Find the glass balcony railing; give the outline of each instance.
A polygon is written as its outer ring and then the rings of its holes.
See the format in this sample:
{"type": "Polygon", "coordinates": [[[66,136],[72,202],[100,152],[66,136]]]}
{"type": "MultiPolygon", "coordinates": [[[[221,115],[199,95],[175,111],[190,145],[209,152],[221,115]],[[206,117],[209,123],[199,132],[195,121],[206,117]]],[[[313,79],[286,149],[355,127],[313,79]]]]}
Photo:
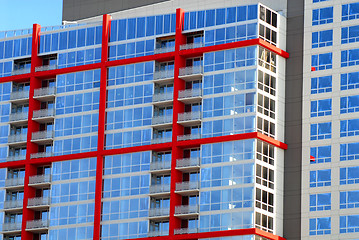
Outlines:
{"type": "Polygon", "coordinates": [[[28,112],[19,112],[15,113],[11,113],[9,117],[9,121],[11,122],[24,121],[26,120],[27,122],[28,116],[28,112]]]}
{"type": "Polygon", "coordinates": [[[24,178],[8,178],[10,179],[6,179],[5,182],[5,187],[16,187],[23,186],[24,184],[24,178]]]}
{"type": "Polygon", "coordinates": [[[4,203],[4,209],[7,210],[15,209],[19,209],[23,207],[23,199],[18,199],[20,200],[6,200],[4,203]]]}
{"type": "Polygon", "coordinates": [[[34,92],[34,98],[36,98],[45,96],[54,95],[56,94],[56,88],[54,87],[45,87],[47,88],[43,88],[35,89],[34,92]]]}
{"type": "Polygon", "coordinates": [[[168,193],[170,192],[170,185],[168,184],[158,184],[154,185],[150,185],[149,190],[150,194],[168,193]]]}
{"type": "Polygon", "coordinates": [[[176,163],[176,168],[180,168],[193,167],[200,166],[200,158],[196,157],[197,158],[188,158],[178,159],[176,163]]]}
{"type": "Polygon", "coordinates": [[[155,171],[166,170],[170,170],[171,168],[171,161],[154,161],[156,162],[151,162],[150,167],[150,171],[155,171]]]}
{"type": "Polygon", "coordinates": [[[175,213],[176,215],[193,214],[197,214],[199,211],[198,205],[182,205],[180,206],[176,206],[175,209],[175,213]]]}
{"type": "Polygon", "coordinates": [[[29,68],[22,68],[20,69],[15,69],[12,71],[12,75],[17,75],[26,74],[31,72],[31,69],[29,68]]]}
{"type": "Polygon", "coordinates": [[[193,112],[189,112],[179,113],[178,116],[178,122],[183,122],[199,120],[201,119],[201,112],[199,111],[195,111],[193,112]]]}
{"type": "Polygon", "coordinates": [[[45,206],[49,206],[50,204],[51,199],[48,197],[39,197],[35,198],[32,198],[28,199],[28,207],[32,207],[45,206]]]}
{"type": "Polygon", "coordinates": [[[179,94],[178,99],[184,99],[188,98],[201,97],[202,95],[202,89],[198,88],[193,88],[195,89],[188,89],[180,91],[179,90],[179,94]]]}
{"type": "Polygon", "coordinates": [[[176,183],[176,191],[184,191],[199,190],[199,182],[195,181],[197,182],[192,181],[188,181],[186,182],[182,182],[176,183]]]}
{"type": "Polygon", "coordinates": [[[22,224],[21,222],[17,222],[15,223],[4,223],[2,226],[2,231],[5,232],[20,232],[21,230],[22,224]]]}
{"type": "Polygon", "coordinates": [[[152,119],[152,125],[160,125],[172,123],[173,117],[172,115],[163,115],[159,116],[154,116],[152,119]]]}
{"type": "Polygon", "coordinates": [[[7,160],[9,162],[14,161],[25,160],[26,158],[26,156],[24,155],[17,155],[15,156],[11,156],[7,157],[6,161],[7,160]]]}
{"type": "Polygon", "coordinates": [[[28,99],[29,97],[29,91],[24,91],[24,90],[22,91],[17,91],[11,92],[10,96],[10,100],[12,101],[21,100],[28,99]]]}
{"type": "Polygon", "coordinates": [[[45,71],[57,69],[58,67],[58,65],[56,64],[52,64],[54,65],[48,65],[35,67],[35,72],[45,71]]]}
{"type": "Polygon", "coordinates": [[[169,231],[167,230],[158,231],[154,231],[150,230],[148,233],[148,237],[154,237],[161,236],[165,236],[169,234],[169,231]]]}
{"type": "Polygon", "coordinates": [[[203,73],[203,66],[190,66],[188,67],[180,68],[179,71],[179,76],[183,76],[198,75],[202,75],[203,73]]]}
{"type": "Polygon", "coordinates": [[[31,158],[41,158],[54,156],[54,153],[52,152],[38,152],[40,153],[35,153],[31,154],[31,158]]]}
{"type": "Polygon", "coordinates": [[[27,221],[26,226],[26,230],[30,230],[41,229],[48,228],[49,226],[49,220],[45,220],[39,219],[40,220],[35,220],[27,221]]]}
{"type": "Polygon", "coordinates": [[[152,98],[152,101],[155,102],[172,101],[173,99],[173,92],[168,92],[164,93],[155,93],[152,98]]]}
{"type": "Polygon", "coordinates": [[[170,142],[172,141],[172,137],[156,137],[158,138],[154,138],[151,140],[151,144],[158,144],[163,143],[170,142]]]}
{"type": "Polygon", "coordinates": [[[51,176],[50,174],[47,174],[43,175],[38,175],[30,176],[29,179],[29,185],[39,184],[50,183],[51,181],[51,176]]]}
{"type": "Polygon", "coordinates": [[[194,233],[198,233],[198,228],[183,228],[179,229],[175,229],[174,231],[174,234],[187,234],[194,233]]]}
{"type": "Polygon", "coordinates": [[[179,141],[183,141],[197,139],[201,138],[201,134],[199,133],[192,133],[194,134],[189,134],[177,136],[177,140],[179,141]]]}
{"type": "Polygon", "coordinates": [[[11,135],[8,137],[8,141],[9,145],[11,143],[19,143],[26,142],[27,140],[27,134],[17,134],[13,135],[11,135]]]}
{"type": "Polygon", "coordinates": [[[54,136],[54,132],[52,131],[39,131],[37,132],[33,132],[32,135],[32,140],[37,140],[52,139],[54,136]]]}
{"type": "Polygon", "coordinates": [[[192,43],[184,44],[180,46],[180,50],[184,50],[197,48],[204,47],[204,43],[203,42],[200,42],[196,43],[192,43]]]}
{"type": "Polygon", "coordinates": [[[171,46],[169,47],[163,47],[154,49],[154,54],[159,54],[164,53],[171,52],[175,51],[175,46],[171,46]]]}
{"type": "Polygon", "coordinates": [[[154,72],[153,79],[155,80],[172,79],[174,76],[174,70],[172,69],[173,70],[168,70],[156,71],[154,72]]]}
{"type": "Polygon", "coordinates": [[[55,109],[42,109],[38,110],[35,110],[33,113],[33,119],[41,118],[52,117],[55,115],[55,109]]]}
{"type": "Polygon", "coordinates": [[[168,208],[150,208],[149,211],[149,217],[160,217],[169,216],[170,209],[168,208]]]}

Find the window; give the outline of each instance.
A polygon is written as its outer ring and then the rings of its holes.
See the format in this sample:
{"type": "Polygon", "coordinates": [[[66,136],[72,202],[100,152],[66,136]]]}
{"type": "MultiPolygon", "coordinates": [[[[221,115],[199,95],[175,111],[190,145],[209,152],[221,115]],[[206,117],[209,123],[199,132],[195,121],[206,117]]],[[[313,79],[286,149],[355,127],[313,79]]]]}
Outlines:
{"type": "Polygon", "coordinates": [[[316,211],[331,210],[331,193],[323,193],[321,194],[314,194],[310,195],[310,211],[316,211]]]}
{"type": "Polygon", "coordinates": [[[311,94],[323,93],[328,92],[332,92],[332,76],[325,76],[321,77],[311,78],[311,94]]]}
{"type": "Polygon", "coordinates": [[[358,65],[359,63],[359,49],[349,49],[351,50],[347,50],[341,51],[341,67],[344,67],[358,65]]]}
{"type": "Polygon", "coordinates": [[[342,97],[340,100],[340,113],[342,114],[347,113],[358,112],[359,110],[359,95],[355,95],[355,96],[342,97]]]}
{"type": "Polygon", "coordinates": [[[355,160],[359,159],[359,142],[355,142],[357,143],[353,143],[341,144],[340,147],[340,161],[355,160]]]}
{"type": "Polygon", "coordinates": [[[340,216],[340,233],[350,233],[359,232],[359,215],[351,215],[347,216],[340,216]]]}
{"type": "Polygon", "coordinates": [[[276,54],[264,48],[260,47],[259,50],[258,61],[258,65],[267,69],[275,73],[276,71],[276,54]]]}
{"type": "Polygon", "coordinates": [[[126,109],[121,109],[114,111],[108,111],[106,117],[106,130],[112,130],[128,128],[136,127],[145,126],[151,125],[152,115],[152,106],[147,106],[149,107],[132,108],[126,109]]]}
{"type": "Polygon", "coordinates": [[[144,217],[148,217],[149,203],[149,197],[145,198],[136,198],[126,199],[107,201],[103,201],[102,206],[102,221],[129,219],[144,217]]]}
{"type": "Polygon", "coordinates": [[[358,184],[359,182],[359,167],[357,166],[355,167],[340,168],[340,185],[353,184],[358,184]]]}
{"type": "Polygon", "coordinates": [[[274,228],[273,218],[264,214],[263,214],[256,212],[255,223],[255,227],[262,230],[272,233],[273,233],[273,226],[274,228]]]}
{"type": "Polygon", "coordinates": [[[266,119],[260,118],[262,117],[257,117],[257,131],[258,131],[273,138],[275,138],[275,123],[271,122],[266,119]]]}
{"type": "Polygon", "coordinates": [[[274,45],[276,45],[277,41],[277,32],[274,30],[270,29],[270,28],[265,26],[261,24],[259,26],[259,37],[274,45]]]}
{"type": "Polygon", "coordinates": [[[309,235],[322,235],[331,234],[331,218],[329,217],[325,217],[323,218],[315,218],[309,219],[309,225],[310,223],[309,230],[309,235]]]}
{"type": "Polygon", "coordinates": [[[268,143],[258,140],[257,141],[257,150],[256,157],[257,159],[262,161],[271,165],[274,165],[274,146],[268,144],[268,143]]]}
{"type": "Polygon", "coordinates": [[[359,41],[359,25],[356,26],[344,27],[341,29],[341,43],[343,44],[357,42],[359,41]]]}
{"type": "Polygon", "coordinates": [[[354,191],[340,192],[340,209],[355,208],[359,208],[359,191],[358,190],[354,191]]]}
{"type": "Polygon", "coordinates": [[[58,68],[63,68],[77,66],[88,64],[90,64],[97,63],[101,61],[101,48],[87,48],[89,49],[76,51],[66,52],[60,53],[58,56],[58,68]]]}
{"type": "Polygon", "coordinates": [[[330,139],[331,137],[332,127],[332,123],[330,122],[326,122],[328,123],[323,123],[311,124],[311,138],[309,139],[313,140],[330,139]]]}
{"type": "Polygon", "coordinates": [[[110,149],[126,147],[138,146],[143,145],[147,145],[151,143],[151,129],[143,129],[141,130],[131,131],[127,131],[112,133],[106,133],[106,149],[110,149]]]}
{"type": "Polygon", "coordinates": [[[332,46],[333,44],[333,30],[325,30],[327,31],[313,32],[312,35],[312,48],[317,48],[321,47],[332,46]]]}
{"type": "Polygon", "coordinates": [[[272,11],[268,9],[263,6],[260,6],[260,14],[259,18],[263,21],[264,21],[269,24],[275,27],[277,27],[277,13],[273,12],[272,11]]]}
{"type": "Polygon", "coordinates": [[[109,46],[108,59],[109,61],[123,59],[137,57],[143,56],[150,55],[154,54],[155,43],[155,39],[148,39],[150,40],[132,42],[134,41],[118,44],[112,44],[109,46]]]}
{"type": "Polygon", "coordinates": [[[311,101],[311,117],[327,116],[332,114],[332,99],[322,99],[324,100],[311,101]]]}
{"type": "Polygon", "coordinates": [[[357,19],[359,16],[359,4],[357,1],[356,3],[346,4],[342,5],[342,21],[352,20],[353,19],[357,19]]]}
{"type": "Polygon", "coordinates": [[[342,120],[340,123],[340,137],[356,136],[359,135],[359,119],[351,119],[349,120],[342,120]]]}
{"type": "Polygon", "coordinates": [[[343,90],[354,89],[359,88],[359,72],[351,72],[353,73],[349,73],[341,74],[341,90],[343,90]]]}
{"type": "Polygon", "coordinates": [[[333,69],[332,68],[332,53],[326,53],[322,54],[312,55],[312,67],[313,67],[317,70],[333,69]]]}
{"type": "Polygon", "coordinates": [[[312,24],[313,26],[318,25],[330,23],[334,22],[333,21],[333,7],[326,7],[328,8],[314,9],[313,8],[312,15],[312,24]]]}
{"type": "Polygon", "coordinates": [[[258,89],[259,89],[271,94],[271,95],[276,96],[276,78],[271,75],[267,73],[265,73],[260,70],[258,70],[258,89]]]}
{"type": "Polygon", "coordinates": [[[322,170],[310,171],[310,187],[318,187],[331,186],[331,169],[324,169],[326,170],[322,170]]]}
{"type": "Polygon", "coordinates": [[[131,176],[116,175],[119,177],[105,178],[103,182],[103,198],[109,198],[131,196],[143,194],[149,194],[150,175],[148,174],[137,175],[131,174],[131,176]]]}
{"type": "Polygon", "coordinates": [[[310,148],[310,155],[314,157],[315,158],[314,161],[311,161],[311,164],[322,163],[332,162],[331,161],[331,146],[321,146],[319,147],[314,147],[310,148]]]}
{"type": "Polygon", "coordinates": [[[273,213],[274,198],[274,194],[258,188],[256,188],[256,207],[263,210],[273,213]]]}
{"type": "Polygon", "coordinates": [[[256,183],[272,189],[274,189],[274,170],[268,168],[260,165],[258,164],[256,164],[256,183]]]}

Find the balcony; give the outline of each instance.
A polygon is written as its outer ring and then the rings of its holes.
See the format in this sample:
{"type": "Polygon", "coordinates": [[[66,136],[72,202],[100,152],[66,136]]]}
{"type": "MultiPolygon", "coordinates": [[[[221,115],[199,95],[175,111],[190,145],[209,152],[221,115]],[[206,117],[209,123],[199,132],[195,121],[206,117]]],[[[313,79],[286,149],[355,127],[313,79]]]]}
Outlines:
{"type": "Polygon", "coordinates": [[[47,209],[49,208],[51,199],[48,197],[38,197],[36,198],[32,198],[28,199],[28,203],[27,208],[35,210],[42,210],[47,209]]]}
{"type": "Polygon", "coordinates": [[[18,210],[22,211],[23,203],[23,199],[18,199],[20,200],[6,200],[4,203],[4,210],[8,211],[6,212],[15,211],[20,211],[18,210]]]}
{"type": "Polygon", "coordinates": [[[152,100],[153,104],[156,105],[171,105],[173,101],[173,92],[167,92],[165,93],[158,93],[153,95],[152,100]]]}
{"type": "Polygon", "coordinates": [[[8,136],[8,145],[11,146],[26,145],[27,138],[27,134],[16,134],[8,136]]]}
{"type": "Polygon", "coordinates": [[[169,195],[170,193],[170,185],[168,184],[158,184],[154,185],[150,185],[149,190],[149,195],[152,196],[156,196],[160,197],[162,196],[169,195]]]}
{"type": "Polygon", "coordinates": [[[178,159],[176,163],[176,169],[181,171],[184,172],[189,172],[194,170],[198,170],[200,167],[200,158],[184,158],[182,159],[178,159]]]}
{"type": "Polygon", "coordinates": [[[153,220],[163,220],[169,218],[169,214],[170,210],[169,208],[150,208],[149,211],[149,218],[153,220]]]}
{"type": "Polygon", "coordinates": [[[179,141],[183,141],[197,139],[201,138],[201,134],[199,133],[192,133],[194,134],[189,134],[177,136],[177,140],[179,141]]]}
{"type": "Polygon", "coordinates": [[[201,79],[203,74],[203,67],[201,66],[189,66],[191,67],[180,68],[179,71],[179,77],[184,80],[187,81],[192,81],[197,79],[201,79]]]}
{"type": "Polygon", "coordinates": [[[180,45],[180,50],[184,50],[197,48],[204,47],[204,43],[203,42],[199,42],[197,43],[192,43],[180,45]]]}
{"type": "Polygon", "coordinates": [[[11,74],[12,75],[17,75],[26,74],[31,72],[31,69],[29,68],[22,68],[20,69],[16,69],[16,70],[14,69],[11,74]]]}
{"type": "Polygon", "coordinates": [[[49,187],[51,183],[51,175],[49,174],[45,174],[47,175],[38,175],[30,176],[29,179],[29,184],[27,185],[37,188],[49,187]]]}
{"type": "Polygon", "coordinates": [[[23,102],[27,102],[29,98],[29,91],[25,91],[24,90],[20,91],[17,91],[11,92],[10,99],[11,102],[16,102],[18,103],[23,102]]]}
{"type": "Polygon", "coordinates": [[[184,126],[195,125],[199,124],[201,121],[201,112],[199,111],[195,111],[193,112],[189,112],[179,113],[178,116],[178,123],[179,123],[184,126]]]}
{"type": "Polygon", "coordinates": [[[57,69],[59,67],[55,64],[51,65],[47,65],[35,67],[35,72],[46,71],[57,69]]]}
{"type": "Polygon", "coordinates": [[[32,135],[32,142],[39,143],[43,144],[52,143],[54,135],[54,132],[52,131],[40,131],[36,132],[33,132],[32,135]]]}
{"type": "Polygon", "coordinates": [[[24,187],[24,178],[10,178],[5,180],[5,188],[10,189],[20,189],[24,187]]]}
{"type": "Polygon", "coordinates": [[[169,47],[163,47],[154,49],[154,54],[158,54],[170,52],[174,52],[175,50],[175,46],[171,46],[169,47]]]}
{"type": "Polygon", "coordinates": [[[159,116],[154,116],[152,119],[152,126],[161,127],[167,127],[172,125],[173,117],[172,115],[161,115],[159,116]]]}
{"type": "Polygon", "coordinates": [[[187,234],[194,233],[198,233],[198,228],[183,228],[179,229],[175,229],[174,231],[174,234],[187,234]]]}
{"type": "Polygon", "coordinates": [[[40,220],[35,220],[27,221],[26,226],[26,231],[37,232],[41,232],[47,230],[49,226],[49,220],[45,220],[39,219],[40,220]]]}
{"type": "Polygon", "coordinates": [[[154,237],[161,236],[165,236],[169,234],[169,233],[168,229],[166,232],[165,230],[161,231],[151,231],[151,229],[148,233],[148,237],[154,237]]]}
{"type": "Polygon", "coordinates": [[[198,88],[193,88],[195,89],[188,89],[180,91],[179,90],[178,100],[187,104],[201,101],[202,97],[202,89],[198,88]]]}
{"type": "Polygon", "coordinates": [[[182,205],[180,206],[176,206],[175,209],[175,216],[179,217],[180,218],[193,218],[197,216],[198,216],[199,210],[198,205],[182,205]]]}
{"type": "Polygon", "coordinates": [[[28,119],[28,112],[18,112],[16,113],[11,113],[9,117],[9,122],[10,120],[11,124],[18,125],[22,124],[27,123],[28,119]]]}
{"type": "Polygon", "coordinates": [[[198,194],[199,190],[199,182],[190,181],[188,182],[182,182],[176,183],[176,190],[175,192],[181,195],[185,196],[189,195],[198,194]]]}
{"type": "Polygon", "coordinates": [[[17,161],[21,160],[25,160],[26,158],[26,156],[24,155],[17,155],[15,156],[8,156],[6,160],[7,160],[7,162],[17,161]]]}
{"type": "Polygon", "coordinates": [[[56,93],[56,88],[54,87],[46,87],[48,88],[43,88],[35,89],[34,92],[34,99],[45,101],[50,100],[54,98],[56,93]]]}
{"type": "Polygon", "coordinates": [[[151,172],[162,173],[167,172],[171,170],[171,161],[153,161],[155,162],[151,162],[150,166],[150,170],[151,172]]]}
{"type": "Polygon", "coordinates": [[[34,153],[30,155],[30,158],[41,158],[50,157],[54,156],[54,153],[52,152],[40,152],[38,153],[34,153]]]}
{"type": "Polygon", "coordinates": [[[4,223],[2,226],[2,232],[5,233],[10,234],[21,233],[21,231],[22,223],[20,222],[16,222],[18,223],[4,223]]]}
{"type": "Polygon", "coordinates": [[[39,110],[35,110],[33,113],[33,120],[40,123],[44,123],[53,121],[55,113],[55,109],[41,109],[39,110]]]}
{"type": "Polygon", "coordinates": [[[151,144],[157,144],[169,142],[172,142],[172,137],[157,137],[159,138],[154,138],[151,140],[151,144]]]}
{"type": "Polygon", "coordinates": [[[165,83],[173,81],[174,77],[174,70],[172,69],[173,70],[169,70],[155,71],[153,76],[154,82],[158,82],[165,83]]]}

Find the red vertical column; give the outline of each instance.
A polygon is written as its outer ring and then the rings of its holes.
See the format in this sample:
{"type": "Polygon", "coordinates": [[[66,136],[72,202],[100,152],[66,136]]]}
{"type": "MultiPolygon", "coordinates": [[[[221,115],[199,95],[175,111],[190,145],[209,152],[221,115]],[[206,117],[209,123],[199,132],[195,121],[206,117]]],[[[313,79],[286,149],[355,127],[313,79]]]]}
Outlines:
{"type": "Polygon", "coordinates": [[[105,64],[108,59],[108,46],[110,27],[110,22],[111,16],[106,14],[107,15],[103,15],[102,38],[102,44],[101,67],[100,92],[99,107],[98,135],[98,152],[97,161],[96,178],[95,201],[94,226],[94,231],[93,240],[100,240],[101,222],[101,217],[102,205],[101,201],[102,197],[102,186],[103,178],[102,180],[103,170],[103,157],[102,153],[104,149],[105,129],[106,111],[105,113],[106,108],[107,90],[106,92],[107,82],[107,68],[105,64]]]}
{"type": "Polygon", "coordinates": [[[172,139],[173,145],[172,149],[171,176],[170,204],[170,212],[169,231],[169,235],[174,235],[174,230],[180,228],[181,228],[181,219],[174,216],[175,212],[175,207],[182,204],[182,198],[179,194],[175,193],[176,182],[177,183],[182,181],[182,173],[176,169],[176,160],[182,158],[183,153],[182,149],[177,146],[177,137],[183,134],[183,127],[177,123],[178,119],[178,114],[184,112],[184,104],[178,100],[178,91],[185,89],[185,82],[179,78],[179,69],[185,66],[185,60],[179,53],[181,44],[185,44],[186,38],[182,33],[182,29],[184,14],[184,9],[177,9],[176,14],[176,23],[175,46],[175,52],[174,75],[174,84],[173,107],[173,120],[172,139]]]}
{"type": "MultiPolygon", "coordinates": [[[[33,24],[32,44],[31,65],[30,80],[29,101],[28,120],[28,124],[26,160],[30,160],[30,154],[38,151],[37,144],[31,142],[32,133],[39,130],[39,124],[32,120],[33,111],[40,108],[40,103],[33,98],[34,94],[34,89],[41,87],[41,81],[34,77],[35,68],[42,65],[41,59],[37,56],[40,36],[41,26],[37,24],[33,24]]],[[[35,189],[28,186],[29,181],[29,177],[36,174],[36,166],[31,165],[26,162],[25,168],[24,191],[23,209],[22,228],[22,232],[21,237],[25,240],[32,240],[32,232],[25,232],[26,226],[26,222],[34,219],[34,212],[27,208],[27,203],[29,198],[35,197],[35,189]]]]}

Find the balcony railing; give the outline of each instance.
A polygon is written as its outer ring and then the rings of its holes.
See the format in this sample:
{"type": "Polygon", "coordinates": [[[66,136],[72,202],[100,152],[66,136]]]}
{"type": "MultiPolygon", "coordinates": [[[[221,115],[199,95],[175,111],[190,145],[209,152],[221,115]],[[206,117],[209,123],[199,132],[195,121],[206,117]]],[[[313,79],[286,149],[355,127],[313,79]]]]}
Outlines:
{"type": "Polygon", "coordinates": [[[25,160],[26,158],[26,156],[24,155],[17,155],[15,156],[10,156],[6,158],[8,159],[6,159],[8,162],[21,160],[25,160]]]}
{"type": "Polygon", "coordinates": [[[179,229],[175,229],[174,231],[174,234],[187,234],[194,233],[198,233],[198,228],[183,228],[179,229]]]}
{"type": "Polygon", "coordinates": [[[165,124],[172,123],[173,117],[172,115],[162,115],[160,116],[156,116],[152,118],[152,125],[160,125],[165,124]]]}
{"type": "Polygon", "coordinates": [[[50,174],[47,174],[43,175],[38,175],[30,176],[29,179],[29,184],[40,184],[47,183],[51,182],[51,176],[50,174]]]}
{"type": "Polygon", "coordinates": [[[56,93],[56,88],[54,87],[45,87],[47,88],[43,88],[35,89],[34,92],[34,98],[39,97],[41,97],[51,95],[55,95],[56,93]]]}
{"type": "Polygon", "coordinates": [[[164,231],[149,231],[148,233],[148,237],[164,236],[168,235],[169,233],[168,229],[167,231],[163,230],[164,231]]]}
{"type": "Polygon", "coordinates": [[[154,49],[154,54],[159,54],[164,53],[171,52],[175,51],[175,46],[170,46],[172,47],[163,47],[154,49]]]}
{"type": "Polygon", "coordinates": [[[200,164],[200,158],[184,158],[182,159],[178,159],[176,163],[176,167],[179,168],[190,167],[199,166],[200,164]]]}
{"type": "Polygon", "coordinates": [[[158,184],[156,185],[150,185],[149,190],[150,194],[162,193],[166,193],[168,192],[169,194],[170,190],[170,185],[168,184],[158,184]]]}
{"type": "Polygon", "coordinates": [[[158,144],[162,143],[171,142],[172,140],[172,138],[170,137],[157,137],[159,138],[155,138],[151,140],[151,143],[154,144],[158,144]]]}
{"type": "Polygon", "coordinates": [[[10,232],[21,231],[22,224],[21,222],[17,222],[15,223],[4,223],[2,226],[2,231],[5,232],[10,232]]]}
{"type": "Polygon", "coordinates": [[[36,132],[33,132],[32,135],[32,140],[39,140],[48,139],[52,139],[54,135],[54,132],[52,131],[40,131],[36,132]]]}
{"type": "Polygon", "coordinates": [[[55,109],[39,109],[41,110],[37,110],[33,112],[33,119],[39,118],[52,117],[55,115],[55,109]]]}
{"type": "Polygon", "coordinates": [[[44,71],[53,70],[58,68],[58,65],[54,64],[52,65],[47,65],[35,67],[35,72],[44,71]]]}
{"type": "Polygon", "coordinates": [[[182,182],[176,183],[176,191],[181,191],[198,190],[199,188],[199,182],[189,181],[187,182],[182,182]]]}
{"type": "Polygon", "coordinates": [[[175,209],[175,214],[191,214],[198,213],[198,205],[182,205],[180,206],[176,206],[175,209]]]}
{"type": "Polygon", "coordinates": [[[9,121],[11,122],[18,121],[27,120],[28,118],[28,112],[19,112],[17,113],[11,113],[9,117],[9,121]]]}
{"type": "Polygon", "coordinates": [[[45,220],[39,219],[41,220],[35,220],[27,221],[26,225],[26,229],[30,229],[29,230],[33,229],[37,229],[48,228],[49,226],[49,220],[45,220]]]}
{"type": "Polygon", "coordinates": [[[48,197],[39,197],[35,198],[32,198],[28,199],[28,207],[45,206],[50,205],[50,198],[48,197]]]}
{"type": "Polygon", "coordinates": [[[152,100],[154,102],[170,101],[173,100],[173,92],[168,92],[164,93],[158,93],[153,95],[152,100]]]}
{"type": "Polygon", "coordinates": [[[41,158],[54,156],[54,153],[52,152],[40,152],[38,153],[34,153],[30,155],[32,159],[33,158],[41,158]]]}
{"type": "Polygon", "coordinates": [[[191,98],[195,97],[199,97],[202,96],[202,89],[198,88],[193,88],[195,89],[188,89],[180,91],[179,90],[179,94],[178,99],[191,98]]]}
{"type": "Polygon", "coordinates": [[[155,71],[153,76],[154,80],[167,79],[173,78],[174,76],[174,70],[164,70],[160,71],[155,71]]]}
{"type": "Polygon", "coordinates": [[[13,143],[26,142],[27,140],[27,134],[17,134],[13,135],[10,135],[8,138],[8,143],[13,143]]]}
{"type": "Polygon", "coordinates": [[[20,68],[22,69],[17,69],[12,71],[12,75],[17,75],[30,73],[31,71],[31,69],[29,68],[20,68]]]}
{"type": "Polygon", "coordinates": [[[156,217],[169,216],[170,209],[168,208],[150,208],[149,211],[149,217],[156,217]]]}
{"type": "Polygon", "coordinates": [[[21,200],[6,200],[4,203],[4,209],[13,209],[22,208],[23,206],[23,199],[19,199],[21,200]]]}
{"type": "Polygon", "coordinates": [[[202,42],[198,43],[192,43],[180,45],[180,50],[184,50],[197,48],[204,47],[204,43],[202,42]]]}
{"type": "Polygon", "coordinates": [[[23,186],[24,184],[24,178],[8,178],[10,179],[6,179],[5,182],[5,187],[12,187],[23,186]]]}
{"type": "Polygon", "coordinates": [[[187,121],[200,120],[201,118],[201,112],[199,111],[195,111],[193,112],[189,112],[179,113],[178,116],[178,122],[183,122],[187,121]]]}
{"type": "Polygon", "coordinates": [[[28,99],[29,97],[29,91],[27,91],[21,90],[23,91],[19,91],[11,92],[10,96],[10,100],[14,100],[13,101],[17,100],[28,99]]]}
{"type": "Polygon", "coordinates": [[[191,66],[189,67],[180,68],[179,71],[179,76],[183,76],[196,75],[203,74],[203,67],[201,66],[191,66]]]}
{"type": "Polygon", "coordinates": [[[150,166],[150,170],[152,171],[161,170],[171,169],[171,161],[154,161],[156,162],[151,162],[150,166]]]}
{"type": "Polygon", "coordinates": [[[195,134],[189,134],[177,136],[177,140],[180,141],[184,141],[188,140],[197,139],[201,138],[201,134],[197,133],[193,133],[195,134]]]}

